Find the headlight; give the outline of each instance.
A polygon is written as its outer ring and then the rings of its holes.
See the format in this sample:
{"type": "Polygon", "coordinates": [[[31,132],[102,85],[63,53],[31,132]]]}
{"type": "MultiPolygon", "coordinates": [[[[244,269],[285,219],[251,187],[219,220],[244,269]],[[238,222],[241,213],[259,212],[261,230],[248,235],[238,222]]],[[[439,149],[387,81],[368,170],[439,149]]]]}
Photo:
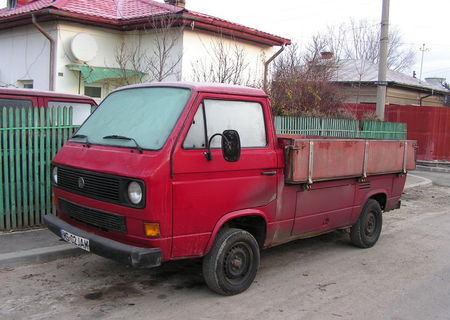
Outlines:
{"type": "Polygon", "coordinates": [[[54,183],[57,184],[58,184],[58,167],[54,166],[56,167],[53,167],[52,172],[52,178],[54,183]]]}
{"type": "Polygon", "coordinates": [[[130,202],[134,204],[134,205],[138,205],[142,200],[142,188],[140,184],[134,181],[133,181],[128,184],[128,195],[130,202]]]}

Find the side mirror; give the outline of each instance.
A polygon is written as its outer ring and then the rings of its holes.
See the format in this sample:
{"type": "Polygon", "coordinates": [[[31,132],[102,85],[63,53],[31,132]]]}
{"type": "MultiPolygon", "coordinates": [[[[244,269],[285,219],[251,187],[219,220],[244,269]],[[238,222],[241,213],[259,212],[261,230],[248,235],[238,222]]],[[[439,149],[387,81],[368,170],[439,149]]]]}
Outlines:
{"type": "Polygon", "coordinates": [[[225,130],[222,134],[221,146],[224,159],[229,162],[235,162],[239,160],[240,156],[241,149],[240,138],[238,132],[235,130],[225,130]]]}
{"type": "Polygon", "coordinates": [[[212,135],[208,141],[207,146],[207,150],[204,154],[206,159],[210,162],[212,160],[211,149],[211,143],[213,139],[217,136],[221,136],[222,140],[221,141],[221,147],[223,156],[226,161],[231,162],[235,162],[239,160],[240,156],[241,147],[240,142],[240,138],[238,132],[235,130],[225,130],[222,134],[218,133],[212,135]]]}

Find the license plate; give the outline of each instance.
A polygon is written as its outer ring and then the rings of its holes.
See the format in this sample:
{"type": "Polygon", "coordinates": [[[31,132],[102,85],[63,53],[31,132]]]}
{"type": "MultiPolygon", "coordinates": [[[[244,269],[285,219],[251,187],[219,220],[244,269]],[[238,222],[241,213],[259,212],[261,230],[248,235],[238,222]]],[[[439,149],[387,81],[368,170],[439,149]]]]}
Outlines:
{"type": "Polygon", "coordinates": [[[78,236],[61,229],[61,238],[67,242],[73,244],[78,247],[84,250],[89,251],[90,251],[89,242],[89,240],[85,238],[78,236]]]}

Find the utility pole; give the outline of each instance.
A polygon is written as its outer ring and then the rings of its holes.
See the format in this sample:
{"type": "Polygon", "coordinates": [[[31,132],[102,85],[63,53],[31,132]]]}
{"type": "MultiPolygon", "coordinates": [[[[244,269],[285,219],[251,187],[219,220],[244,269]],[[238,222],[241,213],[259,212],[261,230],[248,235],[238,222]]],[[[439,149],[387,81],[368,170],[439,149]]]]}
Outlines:
{"type": "Polygon", "coordinates": [[[386,94],[386,89],[387,83],[386,79],[387,65],[387,56],[389,37],[388,39],[389,19],[389,0],[383,0],[382,9],[381,31],[380,42],[380,55],[379,59],[378,82],[377,93],[376,114],[378,118],[382,121],[384,121],[384,117],[386,94]]]}
{"type": "Polygon", "coordinates": [[[424,56],[424,52],[429,50],[426,47],[425,49],[425,44],[423,44],[421,49],[420,47],[419,49],[422,53],[421,58],[421,64],[420,69],[419,80],[422,80],[422,72],[424,56]]]}

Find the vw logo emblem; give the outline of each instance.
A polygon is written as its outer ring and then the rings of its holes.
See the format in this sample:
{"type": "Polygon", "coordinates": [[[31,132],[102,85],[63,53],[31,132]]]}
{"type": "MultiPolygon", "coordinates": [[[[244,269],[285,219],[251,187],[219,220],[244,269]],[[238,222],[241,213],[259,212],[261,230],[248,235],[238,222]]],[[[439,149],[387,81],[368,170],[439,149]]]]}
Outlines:
{"type": "Polygon", "coordinates": [[[84,188],[85,184],[85,181],[83,177],[79,177],[78,180],[78,186],[80,189],[84,188]]]}

